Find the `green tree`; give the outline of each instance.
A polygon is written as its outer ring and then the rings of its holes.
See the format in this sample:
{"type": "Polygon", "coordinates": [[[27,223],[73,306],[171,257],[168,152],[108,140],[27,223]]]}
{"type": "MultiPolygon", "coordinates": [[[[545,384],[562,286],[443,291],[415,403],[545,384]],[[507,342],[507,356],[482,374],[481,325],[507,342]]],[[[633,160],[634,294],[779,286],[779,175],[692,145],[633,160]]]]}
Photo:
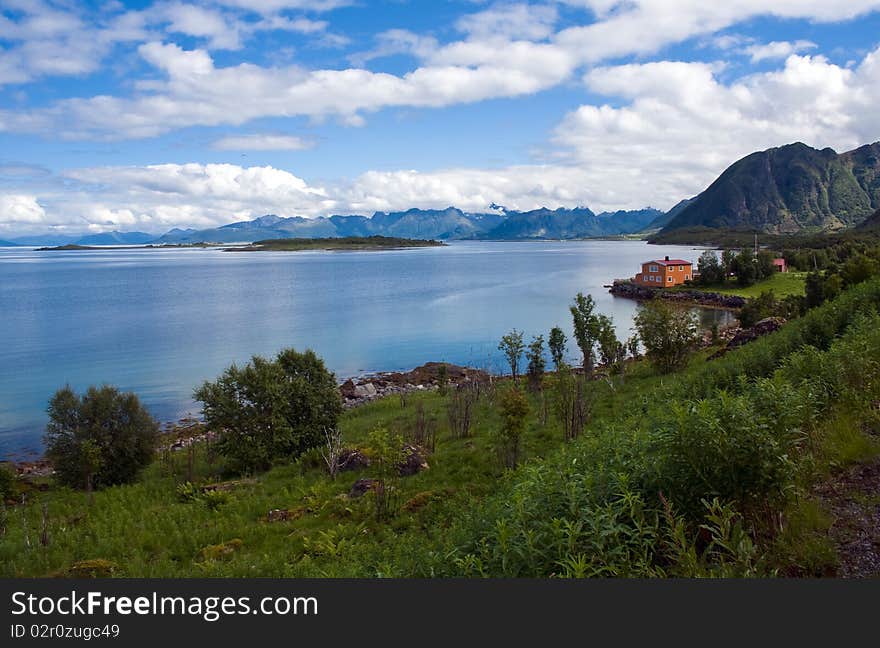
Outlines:
{"type": "Polygon", "coordinates": [[[372,461],[371,465],[374,481],[371,489],[374,499],[376,517],[380,519],[391,517],[396,511],[397,482],[400,474],[400,466],[405,458],[403,440],[401,436],[382,427],[378,427],[369,434],[368,441],[372,461]]]}
{"type": "Polygon", "coordinates": [[[526,397],[516,386],[503,391],[500,398],[499,409],[501,415],[502,423],[493,435],[493,444],[503,464],[509,468],[515,468],[518,464],[520,455],[521,441],[525,428],[525,421],[529,411],[529,405],[526,397]]]}
{"type": "Polygon", "coordinates": [[[534,389],[540,388],[541,383],[546,367],[546,363],[544,355],[544,340],[542,334],[534,337],[528,348],[526,355],[528,360],[527,372],[530,386],[534,389]]]}
{"type": "Polygon", "coordinates": [[[689,310],[674,308],[658,298],[644,305],[635,318],[635,325],[648,357],[661,373],[669,373],[685,364],[690,353],[698,341],[699,328],[696,315],[689,310]]]}
{"type": "Polygon", "coordinates": [[[766,318],[780,315],[783,306],[772,291],[762,291],[760,295],[756,298],[749,299],[740,311],[739,316],[740,325],[745,328],[749,328],[755,325],[759,321],[766,318]]]}
{"type": "Polygon", "coordinates": [[[497,348],[503,352],[510,368],[513,380],[517,381],[520,359],[525,350],[525,345],[523,339],[523,332],[513,329],[511,332],[503,336],[497,348]]]}
{"type": "Polygon", "coordinates": [[[726,281],[730,274],[735,272],[735,260],[737,256],[737,252],[732,249],[724,249],[721,256],[721,267],[724,274],[724,280],[726,281]]]}
{"type": "Polygon", "coordinates": [[[302,353],[288,349],[279,353],[274,361],[256,356],[244,367],[232,365],[214,382],[205,382],[195,393],[195,399],[203,403],[204,416],[208,428],[219,433],[217,451],[232,461],[234,467],[242,471],[267,469],[272,461],[279,458],[294,459],[307,450],[317,447],[324,441],[324,430],[336,428],[342,409],[341,398],[333,374],[327,370],[322,360],[311,349],[302,353]]]}
{"type": "Polygon", "coordinates": [[[758,280],[767,279],[777,272],[774,262],[776,255],[767,250],[759,250],[756,260],[756,276],[758,280]]]}
{"type": "Polygon", "coordinates": [[[548,345],[553,362],[556,370],[559,371],[563,364],[567,340],[566,335],[560,327],[555,327],[550,330],[548,345]]]}
{"type": "Polygon", "coordinates": [[[843,286],[849,287],[867,280],[880,272],[877,261],[863,254],[857,254],[852,257],[843,265],[840,275],[842,279],[843,286]]]}
{"type": "Polygon", "coordinates": [[[698,259],[697,267],[699,274],[699,283],[702,285],[714,285],[723,283],[725,277],[723,268],[715,251],[711,250],[705,250],[698,259]]]}
{"type": "Polygon", "coordinates": [[[805,282],[805,308],[810,309],[820,306],[825,301],[824,292],[824,280],[820,271],[815,270],[807,275],[805,282]]]}
{"type": "Polygon", "coordinates": [[[575,340],[583,355],[582,365],[586,373],[592,372],[594,363],[594,349],[599,333],[600,322],[598,316],[594,313],[595,303],[591,295],[584,295],[578,292],[570,309],[573,320],[575,340]]]}
{"type": "Polygon", "coordinates": [[[153,460],[158,439],[159,426],[142,405],[134,393],[123,393],[111,386],[90,387],[81,398],[69,386],[57,391],[50,401],[48,409],[49,421],[45,438],[47,456],[51,461],[61,483],[76,488],[99,488],[133,481],[141,469],[153,460]]]}
{"type": "Polygon", "coordinates": [[[597,339],[601,360],[607,367],[612,368],[621,360],[625,350],[623,346],[618,340],[612,318],[600,313],[598,316],[598,332],[597,339]]]}
{"type": "Polygon", "coordinates": [[[733,271],[736,275],[738,285],[745,287],[753,285],[758,280],[758,265],[757,260],[753,252],[750,248],[744,248],[735,258],[733,262],[733,271]]]}

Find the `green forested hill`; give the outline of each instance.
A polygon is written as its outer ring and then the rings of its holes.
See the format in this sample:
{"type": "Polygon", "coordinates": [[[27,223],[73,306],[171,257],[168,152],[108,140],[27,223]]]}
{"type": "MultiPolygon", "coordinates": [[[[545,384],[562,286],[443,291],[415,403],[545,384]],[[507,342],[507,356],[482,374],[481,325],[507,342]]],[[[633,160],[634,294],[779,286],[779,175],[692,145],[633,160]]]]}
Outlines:
{"type": "Polygon", "coordinates": [[[664,231],[699,226],[714,228],[748,228],[770,233],[785,233],[815,230],[836,230],[860,224],[880,207],[880,141],[842,154],[828,148],[820,150],[798,143],[751,154],[730,166],[718,179],[673,218],[664,231]]]}

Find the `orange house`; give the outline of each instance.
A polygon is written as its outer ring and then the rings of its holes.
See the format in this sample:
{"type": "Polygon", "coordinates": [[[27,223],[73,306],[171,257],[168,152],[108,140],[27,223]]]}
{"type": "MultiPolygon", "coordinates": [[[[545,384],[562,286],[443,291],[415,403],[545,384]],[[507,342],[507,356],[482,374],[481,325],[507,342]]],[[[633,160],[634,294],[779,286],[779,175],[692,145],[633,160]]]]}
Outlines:
{"type": "Polygon", "coordinates": [[[642,266],[642,271],[636,275],[634,280],[637,285],[658,288],[672,287],[683,283],[692,279],[692,263],[681,259],[671,259],[667,256],[664,260],[655,260],[644,262],[642,266]]]}

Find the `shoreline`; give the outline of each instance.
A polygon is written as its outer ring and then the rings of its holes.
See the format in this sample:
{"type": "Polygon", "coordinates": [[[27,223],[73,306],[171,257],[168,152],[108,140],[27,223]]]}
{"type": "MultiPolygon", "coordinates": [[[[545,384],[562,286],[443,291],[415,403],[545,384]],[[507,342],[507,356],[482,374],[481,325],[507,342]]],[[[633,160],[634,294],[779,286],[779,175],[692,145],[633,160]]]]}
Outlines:
{"type": "Polygon", "coordinates": [[[700,306],[735,311],[740,310],[747,302],[746,298],[735,295],[728,295],[719,293],[696,290],[676,290],[639,286],[628,280],[615,280],[609,290],[612,295],[639,301],[649,301],[658,297],[666,300],[692,304],[700,306]]]}

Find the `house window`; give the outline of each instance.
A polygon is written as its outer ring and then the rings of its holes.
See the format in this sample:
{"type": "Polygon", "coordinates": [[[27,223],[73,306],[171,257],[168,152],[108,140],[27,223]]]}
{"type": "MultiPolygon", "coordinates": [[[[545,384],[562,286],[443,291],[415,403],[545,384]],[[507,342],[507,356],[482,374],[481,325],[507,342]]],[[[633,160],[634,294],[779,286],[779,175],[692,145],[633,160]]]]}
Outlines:
{"type": "Polygon", "coordinates": [[[650,265],[649,268],[649,272],[655,273],[653,272],[658,272],[658,266],[656,265],[650,265]]]}
{"type": "Polygon", "coordinates": [[[680,266],[679,267],[679,271],[684,271],[685,267],[682,265],[680,266]]]}
{"type": "Polygon", "coordinates": [[[669,276],[671,277],[668,277],[668,282],[673,282],[673,277],[669,276]]]}
{"type": "Polygon", "coordinates": [[[685,275],[685,279],[686,281],[691,279],[690,275],[685,275]]]}

